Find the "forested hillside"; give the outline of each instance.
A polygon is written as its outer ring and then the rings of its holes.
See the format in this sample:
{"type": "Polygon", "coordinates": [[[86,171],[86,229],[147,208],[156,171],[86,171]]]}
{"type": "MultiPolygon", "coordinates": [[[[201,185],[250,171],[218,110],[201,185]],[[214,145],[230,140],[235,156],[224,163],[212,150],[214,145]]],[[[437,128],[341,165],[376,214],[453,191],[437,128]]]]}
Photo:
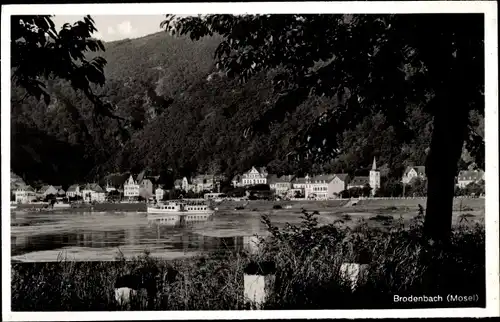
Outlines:
{"type": "MultiPolygon", "coordinates": [[[[424,163],[430,138],[431,118],[418,107],[408,107],[411,112],[406,122],[409,129],[408,138],[400,138],[381,114],[373,114],[338,137],[341,148],[339,155],[325,164],[297,164],[289,161],[287,155],[298,145],[294,137],[332,104],[325,98],[311,98],[285,117],[282,123],[272,125],[269,134],[246,135],[246,130],[277,98],[273,93],[271,81],[274,70],[263,73],[243,85],[216,72],[213,61],[213,55],[218,42],[216,38],[206,38],[195,43],[187,38],[174,38],[165,33],[158,33],[143,38],[106,43],[106,52],[99,53],[108,61],[106,69],[106,86],[95,89],[101,96],[116,105],[116,114],[131,120],[130,124],[116,120],[93,116],[90,103],[81,92],[76,94],[69,84],[59,81],[51,82],[49,88],[53,98],[48,106],[32,97],[26,97],[23,89],[12,87],[12,170],[30,183],[39,180],[62,185],[85,180],[95,180],[109,173],[127,171],[137,172],[146,168],[170,178],[199,172],[222,172],[229,176],[248,169],[251,165],[268,166],[270,172],[281,173],[309,170],[313,172],[331,171],[358,174],[370,168],[374,155],[391,176],[399,176],[407,164],[420,165],[424,163]]],[[[483,118],[472,115],[477,131],[482,133],[484,126],[483,118]]],[[[466,168],[472,161],[465,151],[461,168],[466,168]]]]}

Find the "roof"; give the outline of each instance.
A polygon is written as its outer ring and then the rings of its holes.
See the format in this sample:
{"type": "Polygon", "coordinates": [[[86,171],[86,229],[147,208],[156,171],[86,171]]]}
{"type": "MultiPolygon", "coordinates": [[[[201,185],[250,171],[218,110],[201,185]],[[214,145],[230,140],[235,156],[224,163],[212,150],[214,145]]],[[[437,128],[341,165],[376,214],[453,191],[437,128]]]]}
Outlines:
{"type": "Polygon", "coordinates": [[[49,189],[52,187],[53,189],[54,187],[50,185],[44,185],[39,189],[39,193],[44,193],[49,189]]]}
{"type": "Polygon", "coordinates": [[[138,183],[138,181],[134,180],[134,178],[132,174],[129,174],[124,182],[123,186],[124,185],[128,184],[128,183],[130,179],[131,178],[133,182],[132,184],[135,185],[139,184],[138,183]]]}
{"type": "Polygon", "coordinates": [[[267,174],[267,171],[265,167],[259,167],[251,166],[253,167],[244,173],[244,174],[248,174],[253,170],[255,169],[257,171],[262,175],[263,174],[267,174]]]}
{"type": "Polygon", "coordinates": [[[476,181],[480,180],[484,178],[484,171],[480,170],[472,170],[470,171],[460,171],[458,176],[458,180],[461,181],[463,181],[468,180],[466,181],[472,180],[476,180],[476,181]]]}
{"type": "Polygon", "coordinates": [[[306,178],[302,177],[296,177],[295,179],[294,177],[293,183],[300,184],[305,184],[306,182],[306,178]]]}
{"type": "Polygon", "coordinates": [[[34,189],[29,185],[21,185],[17,187],[19,188],[17,189],[21,190],[34,192],[34,189]]]}
{"type": "Polygon", "coordinates": [[[349,175],[344,173],[340,173],[342,174],[336,174],[334,175],[340,179],[340,180],[345,181],[349,179],[349,175]]]}
{"type": "Polygon", "coordinates": [[[77,184],[76,184],[69,186],[69,188],[67,190],[67,192],[75,192],[77,187],[79,187],[79,185],[77,184]]]}
{"type": "Polygon", "coordinates": [[[416,174],[425,174],[425,166],[408,166],[403,174],[406,175],[413,169],[418,173],[416,174]]]}
{"type": "Polygon", "coordinates": [[[320,174],[322,175],[318,175],[314,176],[310,179],[312,183],[325,182],[330,182],[336,176],[332,174],[320,174]]]}
{"type": "Polygon", "coordinates": [[[350,183],[350,185],[356,186],[360,185],[364,185],[369,183],[369,177],[367,176],[355,176],[350,183]]]}
{"type": "Polygon", "coordinates": [[[62,188],[58,190],[58,194],[65,194],[65,192],[62,188]]]}
{"type": "Polygon", "coordinates": [[[89,190],[100,193],[104,192],[104,191],[98,184],[94,183],[90,184],[87,184],[83,190],[89,190]]]}
{"type": "Polygon", "coordinates": [[[293,175],[286,175],[276,178],[276,182],[279,183],[290,183],[294,180],[295,176],[293,175]]]}

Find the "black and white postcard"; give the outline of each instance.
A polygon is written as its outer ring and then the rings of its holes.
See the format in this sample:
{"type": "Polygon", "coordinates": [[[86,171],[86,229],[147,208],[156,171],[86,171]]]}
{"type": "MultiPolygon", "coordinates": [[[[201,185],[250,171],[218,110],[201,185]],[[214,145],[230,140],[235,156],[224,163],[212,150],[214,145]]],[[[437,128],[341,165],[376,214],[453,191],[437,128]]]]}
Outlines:
{"type": "Polygon", "coordinates": [[[499,316],[498,109],[497,3],[484,1],[366,2],[14,5],[2,6],[2,287],[3,319],[11,321],[194,319],[409,317],[499,316]]]}

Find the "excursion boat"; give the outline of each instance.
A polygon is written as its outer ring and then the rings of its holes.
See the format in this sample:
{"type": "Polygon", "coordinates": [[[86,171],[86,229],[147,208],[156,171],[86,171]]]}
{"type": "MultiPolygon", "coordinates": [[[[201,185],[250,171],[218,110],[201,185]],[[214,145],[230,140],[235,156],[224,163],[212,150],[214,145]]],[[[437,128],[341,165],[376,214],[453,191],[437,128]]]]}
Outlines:
{"type": "Polygon", "coordinates": [[[147,206],[147,212],[149,214],[177,215],[204,215],[211,216],[215,211],[203,200],[182,200],[180,201],[171,201],[164,204],[158,204],[154,206],[147,206]]]}

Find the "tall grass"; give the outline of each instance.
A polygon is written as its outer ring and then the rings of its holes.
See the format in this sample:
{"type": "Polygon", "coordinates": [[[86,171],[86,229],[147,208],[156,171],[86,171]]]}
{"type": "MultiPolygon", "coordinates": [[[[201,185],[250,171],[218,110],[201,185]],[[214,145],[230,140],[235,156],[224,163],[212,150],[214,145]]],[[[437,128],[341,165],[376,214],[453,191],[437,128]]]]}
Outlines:
{"type": "MultiPolygon", "coordinates": [[[[262,218],[271,234],[267,239],[261,238],[262,246],[258,253],[220,251],[190,259],[168,261],[152,258],[147,252],[141,256],[127,260],[121,255],[116,262],[73,262],[62,260],[55,263],[16,263],[12,265],[12,311],[119,310],[114,300],[114,282],[119,275],[130,273],[140,268],[157,267],[160,276],[169,267],[177,271],[179,275],[169,284],[159,284],[160,289],[154,303],[155,310],[239,310],[247,308],[243,296],[243,269],[250,262],[273,261],[277,268],[274,284],[264,308],[271,309],[337,309],[360,308],[405,308],[404,304],[393,304],[393,295],[440,295],[444,297],[449,294],[468,295],[478,295],[481,301],[472,303],[423,303],[421,307],[470,306],[485,306],[485,232],[483,226],[464,224],[454,229],[450,243],[442,247],[431,246],[424,242],[422,235],[422,214],[417,215],[408,227],[404,227],[402,220],[393,219],[391,230],[369,228],[366,222],[362,222],[353,229],[333,225],[319,226],[315,216],[304,211],[301,224],[278,229],[266,215],[262,218]],[[340,277],[340,265],[346,262],[369,264],[368,280],[353,291],[340,277]]],[[[145,303],[139,299],[133,303],[131,309],[141,310],[146,308],[145,303]]],[[[419,304],[411,303],[405,307],[419,307],[419,304]]]]}

